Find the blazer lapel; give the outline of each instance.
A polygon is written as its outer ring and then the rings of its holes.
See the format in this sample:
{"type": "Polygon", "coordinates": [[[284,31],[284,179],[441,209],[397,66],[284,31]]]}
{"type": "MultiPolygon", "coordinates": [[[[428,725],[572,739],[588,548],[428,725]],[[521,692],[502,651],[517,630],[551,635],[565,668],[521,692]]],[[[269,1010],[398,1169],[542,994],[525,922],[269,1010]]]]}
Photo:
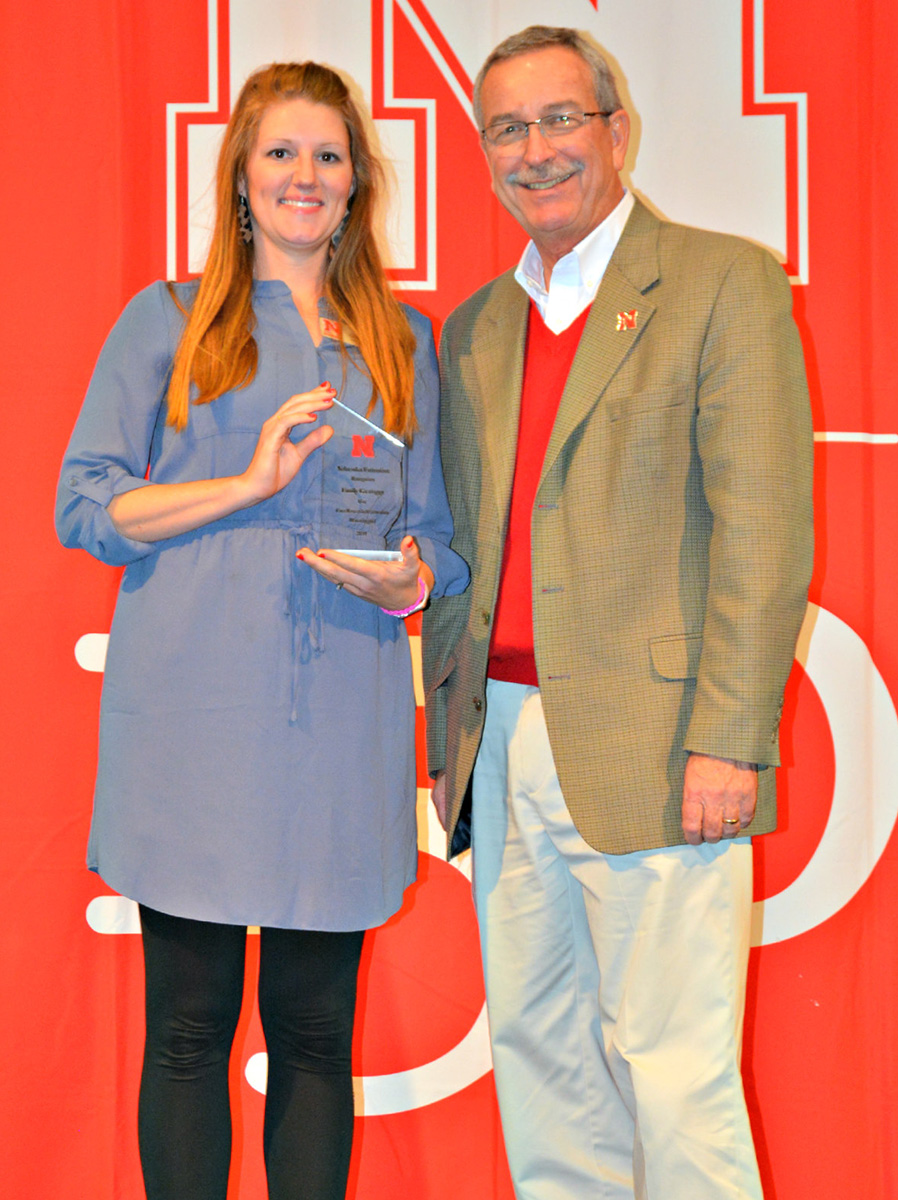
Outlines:
{"type": "Polygon", "coordinates": [[[513,273],[508,273],[497,280],[474,331],[470,354],[470,368],[474,373],[475,394],[482,396],[482,445],[478,448],[485,462],[486,472],[491,478],[500,525],[504,521],[512,484],[516,453],[529,301],[527,295],[514,279],[513,273]]]}
{"type": "Polygon", "coordinates": [[[657,241],[661,222],[638,200],[607,268],[589,315],[564,389],[541,473],[542,483],[567,440],[599,400],[621,365],[637,344],[655,311],[655,306],[645,295],[659,279],[657,241]]]}

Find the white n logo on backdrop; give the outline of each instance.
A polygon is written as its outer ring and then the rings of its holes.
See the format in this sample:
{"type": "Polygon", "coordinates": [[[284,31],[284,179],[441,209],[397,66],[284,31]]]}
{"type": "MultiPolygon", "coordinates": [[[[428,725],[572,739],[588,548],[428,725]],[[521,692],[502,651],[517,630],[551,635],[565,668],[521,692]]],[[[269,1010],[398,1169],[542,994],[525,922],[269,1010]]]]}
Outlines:
{"type": "MultiPolygon", "coordinates": [[[[403,290],[437,290],[436,232],[441,203],[458,203],[436,193],[437,113],[433,97],[398,95],[394,80],[394,23],[400,17],[414,29],[422,56],[428,56],[470,118],[470,83],[490,49],[502,38],[532,23],[568,24],[590,32],[621,67],[621,79],[636,134],[628,181],[670,219],[749,236],[770,248],[801,283],[808,280],[806,102],[804,94],[766,94],[763,65],[763,0],[751,4],[751,46],[743,46],[741,0],[681,0],[675,7],[661,0],[599,0],[599,12],[586,0],[309,0],[209,0],[209,100],[168,105],[168,272],[171,278],[201,269],[208,233],[213,163],[230,102],[249,72],[270,60],[317,59],[341,68],[379,112],[378,134],[395,170],[397,188],[389,232],[393,263],[401,270],[403,290]],[[415,145],[424,145],[425,162],[416,161],[415,145]],[[418,122],[424,123],[425,141],[414,138],[418,122]]],[[[822,699],[833,735],[836,769],[833,801],[827,828],[811,860],[790,887],[756,906],[756,944],[786,940],[821,924],[847,903],[869,877],[888,839],[898,813],[898,721],[892,701],[863,641],[834,615],[811,605],[797,653],[822,699]]],[[[414,1070],[360,1080],[359,1110],[372,1115],[415,1108],[459,1091],[491,1068],[484,1012],[448,1055],[414,1070]]],[[[136,932],[136,907],[116,897],[99,897],[88,907],[88,922],[100,932],[136,932]]],[[[85,670],[102,670],[106,635],[85,635],[75,653],[85,670]]],[[[421,825],[421,850],[440,855],[446,841],[426,816],[421,825]]],[[[265,1060],[257,1054],[246,1067],[250,1084],[264,1091],[265,1060]]]]}

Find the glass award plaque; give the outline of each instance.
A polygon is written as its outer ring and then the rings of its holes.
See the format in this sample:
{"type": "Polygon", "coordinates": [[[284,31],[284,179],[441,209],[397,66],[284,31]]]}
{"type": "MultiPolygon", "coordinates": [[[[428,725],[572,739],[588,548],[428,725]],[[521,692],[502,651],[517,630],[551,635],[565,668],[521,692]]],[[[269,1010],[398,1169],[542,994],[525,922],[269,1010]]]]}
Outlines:
{"type": "Polygon", "coordinates": [[[402,441],[336,399],[333,407],[323,418],[334,430],[333,436],[321,448],[321,485],[318,530],[319,549],[330,549],[368,559],[400,559],[398,545],[405,532],[407,502],[406,447],[402,441]]]}

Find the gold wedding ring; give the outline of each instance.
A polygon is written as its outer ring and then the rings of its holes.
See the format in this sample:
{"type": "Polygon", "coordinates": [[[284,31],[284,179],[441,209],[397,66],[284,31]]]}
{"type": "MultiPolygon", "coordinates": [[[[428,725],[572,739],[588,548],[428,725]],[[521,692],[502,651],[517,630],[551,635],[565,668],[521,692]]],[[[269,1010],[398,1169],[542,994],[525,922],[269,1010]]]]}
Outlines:
{"type": "Polygon", "coordinates": [[[739,818],[723,818],[723,823],[730,825],[734,825],[739,823],[739,818]]]}

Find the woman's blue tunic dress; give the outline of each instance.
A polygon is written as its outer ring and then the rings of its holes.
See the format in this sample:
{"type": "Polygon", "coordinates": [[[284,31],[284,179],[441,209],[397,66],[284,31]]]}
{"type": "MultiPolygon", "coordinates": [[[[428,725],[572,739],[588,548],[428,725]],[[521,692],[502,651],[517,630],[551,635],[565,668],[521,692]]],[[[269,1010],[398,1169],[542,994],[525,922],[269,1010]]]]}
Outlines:
{"type": "MultiPolygon", "coordinates": [[[[163,282],[154,284],[131,300],[104,346],[62,467],[56,520],[63,544],[82,547],[106,563],[125,565],[109,643],[102,699],[99,762],[87,863],[116,891],[161,911],[210,921],[329,931],[378,926],[398,909],[416,865],[414,699],[410,655],[404,622],[334,586],[294,558],[299,546],[318,547],[322,524],[322,455],[316,450],[289,485],[270,499],[189,533],[150,544],[117,534],[105,508],[114,495],[142,486],[240,474],[251,459],[262,424],[287,398],[327,380],[339,387],[344,368],[339,345],[326,336],[316,348],[283,282],[263,280],[253,291],[260,365],[252,385],[190,410],[188,429],[179,433],[165,424],[165,392],[183,318],[163,282]]],[[[434,598],[464,590],[469,571],[449,546],[452,528],[439,461],[437,368],[429,321],[407,309],[417,339],[415,404],[419,426],[399,489],[388,470],[379,513],[406,511],[383,540],[394,547],[407,529],[435,574],[434,598]]],[[[387,461],[391,446],[337,408],[318,419],[335,427],[334,446],[365,470],[387,461]]],[[[340,399],[364,415],[371,395],[368,378],[350,363],[340,399]]],[[[189,307],[192,284],[178,290],[189,307]]],[[[370,419],[383,422],[379,403],[370,419]]]]}

